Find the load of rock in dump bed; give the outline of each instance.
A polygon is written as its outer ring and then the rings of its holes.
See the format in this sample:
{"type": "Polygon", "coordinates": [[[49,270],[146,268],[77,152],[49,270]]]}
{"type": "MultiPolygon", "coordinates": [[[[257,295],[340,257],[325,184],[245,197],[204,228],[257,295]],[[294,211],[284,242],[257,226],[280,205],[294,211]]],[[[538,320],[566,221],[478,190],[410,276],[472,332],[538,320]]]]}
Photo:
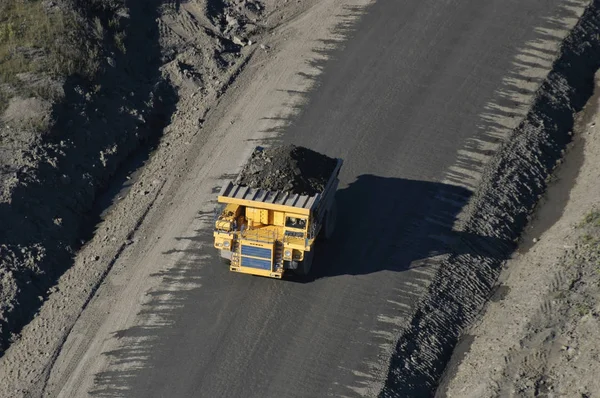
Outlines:
{"type": "Polygon", "coordinates": [[[323,191],[330,177],[336,166],[337,160],[306,148],[293,145],[283,145],[260,150],[255,150],[235,181],[236,184],[253,188],[274,191],[282,191],[296,194],[312,196],[323,191]]]}

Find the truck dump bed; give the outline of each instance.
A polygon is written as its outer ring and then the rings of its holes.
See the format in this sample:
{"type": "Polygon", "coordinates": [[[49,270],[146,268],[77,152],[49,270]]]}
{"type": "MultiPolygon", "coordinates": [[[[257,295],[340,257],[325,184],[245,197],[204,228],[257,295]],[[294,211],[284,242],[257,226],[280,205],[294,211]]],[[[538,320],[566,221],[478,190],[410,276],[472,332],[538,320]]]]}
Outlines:
{"type": "Polygon", "coordinates": [[[236,199],[236,201],[227,200],[227,202],[245,205],[250,205],[250,202],[260,202],[262,208],[276,210],[281,206],[287,206],[297,208],[299,214],[307,214],[319,199],[320,193],[313,196],[294,194],[288,192],[276,191],[270,191],[262,189],[255,189],[247,186],[237,185],[230,181],[222,190],[220,194],[220,199],[228,198],[229,199],[236,199]]]}
{"type": "Polygon", "coordinates": [[[336,187],[332,186],[341,168],[342,160],[328,157],[306,148],[290,145],[266,149],[257,147],[243,167],[236,180],[228,183],[223,187],[219,195],[219,201],[249,206],[256,205],[257,201],[263,209],[280,210],[281,206],[292,207],[300,214],[308,215],[331,188],[335,191],[336,187]]]}

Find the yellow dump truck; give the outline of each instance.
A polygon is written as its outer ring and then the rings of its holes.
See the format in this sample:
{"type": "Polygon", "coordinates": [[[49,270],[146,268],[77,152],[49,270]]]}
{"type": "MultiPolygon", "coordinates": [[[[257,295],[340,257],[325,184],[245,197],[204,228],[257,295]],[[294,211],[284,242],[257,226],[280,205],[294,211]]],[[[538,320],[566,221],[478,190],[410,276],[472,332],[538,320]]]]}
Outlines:
{"type": "MultiPolygon", "coordinates": [[[[342,163],[342,159],[331,159],[332,172],[326,171],[329,177],[324,179],[324,188],[311,195],[295,193],[293,187],[286,190],[271,190],[241,185],[231,180],[223,187],[218,195],[214,229],[214,246],[229,265],[231,271],[274,278],[281,278],[288,273],[304,276],[308,274],[311,267],[317,238],[329,238],[334,230],[336,218],[335,194],[339,181],[338,176],[342,163]]],[[[260,147],[256,147],[252,155],[264,150],[260,147]]],[[[280,174],[278,169],[272,174],[280,174]]],[[[297,168],[296,173],[302,173],[297,168]]]]}

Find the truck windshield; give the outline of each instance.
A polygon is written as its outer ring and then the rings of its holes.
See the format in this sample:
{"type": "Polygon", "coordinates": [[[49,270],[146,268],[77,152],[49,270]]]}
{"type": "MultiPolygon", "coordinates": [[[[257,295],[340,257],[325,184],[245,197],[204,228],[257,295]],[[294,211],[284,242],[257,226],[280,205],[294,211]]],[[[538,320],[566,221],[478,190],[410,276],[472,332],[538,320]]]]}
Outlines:
{"type": "Polygon", "coordinates": [[[306,228],[306,219],[293,217],[286,217],[286,221],[285,226],[289,228],[304,229],[306,228]]]}

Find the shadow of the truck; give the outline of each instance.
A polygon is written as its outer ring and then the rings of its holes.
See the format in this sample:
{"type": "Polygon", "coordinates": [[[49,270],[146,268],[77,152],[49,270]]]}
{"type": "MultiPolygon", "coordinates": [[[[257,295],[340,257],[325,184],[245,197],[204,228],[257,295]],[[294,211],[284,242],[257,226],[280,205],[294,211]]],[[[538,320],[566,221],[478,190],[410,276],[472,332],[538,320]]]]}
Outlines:
{"type": "MultiPolygon", "coordinates": [[[[308,284],[316,279],[346,275],[363,275],[384,271],[400,272],[432,264],[429,259],[447,255],[473,253],[473,247],[502,248],[515,243],[502,241],[493,237],[477,236],[453,228],[460,213],[467,204],[472,192],[462,187],[441,183],[382,177],[371,175],[362,175],[346,187],[337,190],[336,196],[338,212],[336,229],[330,241],[317,241],[313,265],[309,276],[300,278],[288,273],[283,280],[308,284]]],[[[212,245],[212,230],[202,228],[194,236],[176,238],[182,241],[192,242],[191,246],[183,250],[173,248],[163,254],[187,252],[197,259],[203,257],[219,268],[226,268],[212,245]],[[198,252],[198,244],[205,246],[198,252]]],[[[200,212],[197,217],[211,224],[214,216],[213,212],[200,212]]],[[[494,250],[486,250],[482,255],[488,256],[494,250]]],[[[250,275],[235,275],[246,279],[250,275]]]]}
{"type": "Polygon", "coordinates": [[[458,216],[469,200],[472,192],[464,188],[446,184],[395,178],[378,177],[373,175],[361,175],[352,183],[337,192],[338,216],[336,230],[331,240],[317,243],[312,271],[307,278],[287,278],[292,281],[309,282],[316,279],[344,275],[362,275],[386,270],[398,272],[421,266],[421,261],[436,256],[470,253],[472,245],[467,243],[477,241],[478,247],[500,247],[510,244],[491,237],[477,236],[457,230],[453,227],[458,216]]]}

